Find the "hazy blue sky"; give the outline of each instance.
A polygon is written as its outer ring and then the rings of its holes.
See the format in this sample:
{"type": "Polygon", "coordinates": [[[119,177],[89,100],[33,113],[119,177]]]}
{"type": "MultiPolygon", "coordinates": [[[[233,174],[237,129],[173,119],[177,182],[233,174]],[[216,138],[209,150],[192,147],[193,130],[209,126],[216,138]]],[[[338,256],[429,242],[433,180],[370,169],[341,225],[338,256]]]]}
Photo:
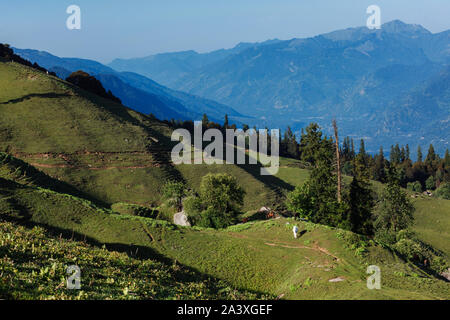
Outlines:
{"type": "Polygon", "coordinates": [[[253,42],[276,38],[283,39],[312,36],[322,33],[344,28],[364,25],[367,18],[366,9],[371,4],[380,5],[382,22],[387,22],[397,18],[408,23],[421,24],[434,33],[450,29],[450,0],[130,0],[126,1],[104,0],[0,0],[0,42],[4,42],[20,48],[30,48],[44,50],[60,56],[82,57],[107,62],[116,57],[122,58],[144,56],[154,53],[192,49],[202,52],[231,47],[240,42],[253,42]],[[68,30],[65,23],[68,16],[66,9],[71,3],[81,7],[82,23],[82,30],[68,30]]]}

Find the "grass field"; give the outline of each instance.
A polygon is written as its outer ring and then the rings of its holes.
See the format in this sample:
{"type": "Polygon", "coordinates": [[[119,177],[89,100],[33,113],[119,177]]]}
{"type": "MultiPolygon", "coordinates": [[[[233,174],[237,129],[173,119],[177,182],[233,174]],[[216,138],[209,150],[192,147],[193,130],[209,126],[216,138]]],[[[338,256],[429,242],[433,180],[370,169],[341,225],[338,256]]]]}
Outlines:
{"type": "Polygon", "coordinates": [[[314,224],[285,219],[252,222],[231,227],[221,231],[205,229],[176,227],[168,222],[119,214],[96,206],[87,200],[30,185],[2,179],[0,210],[3,218],[27,226],[38,225],[48,230],[56,237],[60,234],[64,237],[87,242],[97,247],[105,245],[107,249],[126,253],[133,258],[156,260],[171,266],[175,261],[190,270],[194,270],[200,275],[222,280],[231,288],[241,292],[257,292],[271,296],[281,296],[286,299],[448,299],[450,287],[445,283],[422,271],[418,268],[367,240],[348,241],[347,237],[353,238],[351,233],[314,224]],[[365,268],[370,264],[380,265],[383,271],[383,290],[367,290],[365,268]],[[293,239],[291,234],[292,224],[297,224],[304,233],[299,239],[293,239]],[[328,282],[338,277],[345,279],[341,282],[328,282]]]}
{"type": "Polygon", "coordinates": [[[0,283],[0,298],[5,299],[219,299],[252,299],[265,297],[254,293],[235,290],[227,286],[224,282],[207,277],[180,265],[174,264],[169,265],[150,259],[145,260],[133,258],[124,253],[112,252],[102,248],[94,247],[82,242],[68,240],[52,237],[44,228],[36,227],[29,229],[13,223],[0,220],[0,250],[2,254],[0,260],[0,268],[2,276],[0,283]],[[81,271],[81,290],[68,290],[66,286],[67,275],[66,270],[69,265],[77,265],[81,271]]]}
{"type": "MultiPolygon", "coordinates": [[[[7,298],[237,298],[330,299],[450,299],[450,285],[368,239],[341,230],[285,218],[263,221],[254,221],[220,230],[178,227],[167,221],[129,215],[122,208],[124,202],[156,206],[161,204],[161,186],[169,179],[183,179],[189,187],[196,190],[203,176],[210,172],[226,172],[235,176],[246,192],[244,211],[253,212],[263,206],[281,208],[285,194],[307,179],[308,171],[302,162],[282,158],[277,176],[259,176],[259,166],[241,165],[187,165],[173,166],[168,159],[170,130],[167,126],[112,102],[93,96],[58,79],[14,63],[0,63],[0,149],[18,157],[0,154],[0,251],[3,255],[0,267],[7,280],[0,283],[0,293],[7,298]],[[86,271],[85,283],[91,284],[80,297],[61,288],[63,265],[71,262],[73,257],[79,259],[80,267],[86,271]],[[382,272],[382,290],[369,290],[366,286],[366,267],[372,264],[380,265],[382,272]],[[295,223],[303,234],[294,240],[291,229],[295,223]],[[33,281],[42,285],[36,288],[33,281]]],[[[414,228],[421,240],[444,252],[449,262],[449,228],[450,201],[420,197],[414,200],[417,209],[414,228]]],[[[374,190],[379,192],[384,186],[374,182],[374,190]]]]}

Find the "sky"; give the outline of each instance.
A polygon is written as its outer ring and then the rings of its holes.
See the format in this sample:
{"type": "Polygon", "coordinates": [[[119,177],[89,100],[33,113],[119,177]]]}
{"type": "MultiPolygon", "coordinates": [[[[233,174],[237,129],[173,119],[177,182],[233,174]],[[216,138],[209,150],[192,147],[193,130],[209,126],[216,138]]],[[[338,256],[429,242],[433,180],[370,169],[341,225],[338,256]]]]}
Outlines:
{"type": "Polygon", "coordinates": [[[127,0],[0,0],[0,43],[8,43],[15,47],[44,50],[61,57],[75,57],[92,59],[105,63],[117,58],[141,57],[156,53],[189,50],[205,52],[223,48],[230,48],[241,42],[258,42],[276,38],[283,40],[313,36],[340,29],[365,25],[368,17],[365,9],[372,4],[380,6],[382,23],[397,19],[409,23],[420,24],[434,33],[450,29],[450,0],[444,0],[127,0]],[[81,30],[68,30],[65,22],[69,16],[66,12],[67,6],[75,4],[81,8],[81,30]]]}

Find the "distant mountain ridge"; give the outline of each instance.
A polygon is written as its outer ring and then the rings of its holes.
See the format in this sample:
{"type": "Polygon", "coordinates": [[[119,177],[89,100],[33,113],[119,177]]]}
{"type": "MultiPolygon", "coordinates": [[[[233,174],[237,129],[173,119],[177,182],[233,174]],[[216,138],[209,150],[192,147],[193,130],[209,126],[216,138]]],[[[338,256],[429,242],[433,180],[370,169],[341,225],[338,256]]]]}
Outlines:
{"type": "MultiPolygon", "coordinates": [[[[409,118],[409,127],[402,126],[398,116],[404,109],[402,97],[410,96],[425,89],[450,64],[450,30],[434,34],[419,25],[409,24],[396,20],[382,25],[381,30],[370,30],[365,27],[351,28],[303,39],[279,40],[261,44],[249,44],[226,51],[220,58],[217,51],[206,54],[191,53],[172,53],[156,55],[145,58],[113,61],[109,66],[122,71],[126,69],[149,76],[172,88],[218,101],[255,117],[249,124],[253,125],[285,128],[288,124],[297,131],[311,121],[317,121],[331,134],[331,119],[336,117],[343,134],[357,138],[366,137],[369,151],[377,151],[380,145],[387,147],[396,143],[411,143],[413,149],[421,142],[435,141],[440,152],[445,151],[449,141],[429,126],[424,125],[420,116],[409,118]],[[172,67],[168,74],[159,71],[165,66],[160,64],[164,56],[166,64],[172,67]]],[[[438,113],[433,114],[433,122],[448,119],[450,101],[442,101],[438,113]]],[[[442,122],[441,129],[444,133],[450,131],[449,123],[442,122]]],[[[425,99],[418,99],[423,103],[430,103],[425,99]]],[[[427,105],[421,105],[421,110],[427,109],[427,105]]]]}
{"type": "Polygon", "coordinates": [[[73,58],[61,58],[44,51],[14,48],[14,52],[20,56],[34,63],[35,62],[54,72],[59,76],[64,79],[73,72],[80,70],[87,72],[101,81],[106,90],[110,90],[121,99],[124,104],[140,112],[147,114],[152,113],[160,119],[165,119],[200,120],[204,112],[213,120],[222,121],[225,114],[228,114],[231,118],[236,117],[242,117],[242,115],[232,108],[208,99],[170,89],[159,84],[152,80],[140,75],[129,72],[118,72],[107,66],[93,60],[73,58]]]}
{"type": "Polygon", "coordinates": [[[223,49],[217,50],[207,53],[199,53],[193,50],[158,54],[152,55],[146,57],[133,59],[116,59],[107,65],[118,71],[129,71],[138,73],[151,78],[160,83],[170,86],[171,81],[175,78],[180,78],[199,68],[205,67],[226,58],[231,55],[239,53],[249,48],[271,44],[281,41],[277,39],[273,39],[260,43],[241,43],[230,49],[223,49]]]}

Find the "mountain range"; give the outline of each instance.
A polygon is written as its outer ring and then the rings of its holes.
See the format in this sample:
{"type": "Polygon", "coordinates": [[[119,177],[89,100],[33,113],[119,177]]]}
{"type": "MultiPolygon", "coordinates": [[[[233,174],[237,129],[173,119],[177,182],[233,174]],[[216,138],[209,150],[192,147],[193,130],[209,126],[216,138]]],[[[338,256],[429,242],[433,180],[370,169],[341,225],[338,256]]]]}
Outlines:
{"type": "Polygon", "coordinates": [[[159,54],[137,59],[116,59],[108,65],[119,71],[133,71],[149,77],[171,88],[212,99],[256,117],[249,122],[256,125],[285,128],[288,124],[297,131],[312,121],[318,122],[331,135],[331,119],[336,118],[343,134],[356,138],[365,138],[370,151],[376,151],[381,144],[386,148],[395,143],[408,144],[415,147],[423,140],[424,144],[433,143],[440,152],[444,152],[449,140],[450,101],[448,97],[448,65],[450,61],[450,30],[434,34],[419,25],[407,24],[397,20],[382,25],[381,30],[370,30],[365,27],[345,29],[305,39],[277,40],[252,44],[245,43],[228,50],[220,50],[202,54],[191,51],[159,54]],[[434,97],[428,96],[432,89],[434,97]]]}
{"type": "Polygon", "coordinates": [[[423,148],[432,142],[438,152],[443,153],[448,146],[450,127],[450,109],[448,67],[450,60],[450,30],[434,34],[419,25],[407,24],[397,20],[382,25],[381,30],[370,30],[365,27],[351,28],[303,39],[280,40],[276,39],[258,43],[241,43],[233,48],[204,53],[189,51],[158,54],[136,59],[116,59],[106,66],[95,61],[75,58],[60,58],[45,52],[30,50],[14,49],[17,54],[54,72],[64,78],[72,72],[81,69],[93,75],[101,81],[106,90],[110,90],[128,106],[146,114],[151,113],[162,119],[186,119],[199,120],[204,112],[210,119],[221,122],[226,113],[236,122],[259,126],[284,129],[290,125],[298,136],[301,129],[311,122],[318,122],[327,134],[332,134],[331,119],[336,118],[342,135],[357,139],[364,138],[368,152],[376,152],[381,144],[387,151],[392,143],[409,144],[413,151],[421,143],[423,148]]]}

